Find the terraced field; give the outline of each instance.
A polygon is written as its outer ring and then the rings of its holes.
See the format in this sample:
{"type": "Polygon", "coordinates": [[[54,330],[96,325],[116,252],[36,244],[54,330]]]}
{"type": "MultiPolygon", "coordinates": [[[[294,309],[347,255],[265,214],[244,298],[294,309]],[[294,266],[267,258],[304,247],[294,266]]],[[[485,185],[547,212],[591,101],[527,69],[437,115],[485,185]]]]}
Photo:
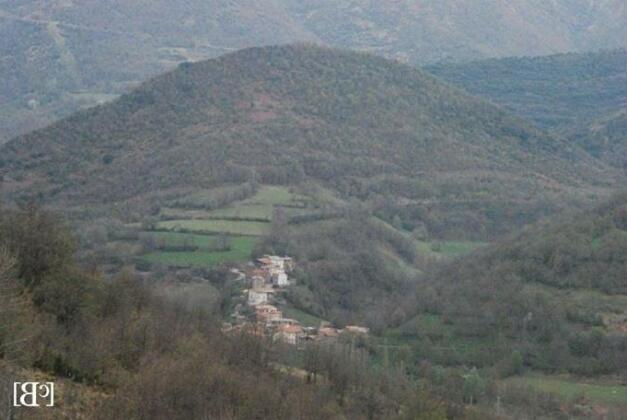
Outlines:
{"type": "Polygon", "coordinates": [[[271,225],[267,222],[238,221],[215,219],[213,220],[175,220],[159,222],[156,229],[178,232],[188,232],[214,234],[225,233],[232,235],[237,235],[260,236],[268,232],[271,225]]]}
{"type": "MultiPolygon", "coordinates": [[[[211,190],[196,193],[178,200],[172,207],[164,207],[152,233],[158,240],[180,241],[184,238],[190,243],[205,249],[215,240],[217,234],[225,234],[233,238],[233,250],[226,252],[218,253],[201,250],[186,252],[170,252],[166,251],[150,252],[142,256],[144,261],[157,262],[172,266],[209,266],[225,261],[244,261],[248,259],[256,238],[269,233],[273,219],[280,213],[291,223],[295,222],[294,229],[309,225],[319,215],[321,219],[318,223],[333,223],[332,210],[330,214],[323,213],[322,207],[337,208],[343,203],[326,190],[319,191],[315,198],[292,192],[288,187],[264,185],[260,187],[255,194],[248,198],[233,202],[221,208],[210,208],[211,190]],[[294,217],[305,216],[303,225],[302,218],[298,222],[294,217]]],[[[415,242],[418,253],[424,256],[436,258],[453,257],[467,253],[485,244],[479,242],[445,241],[430,242],[414,240],[408,232],[402,232],[408,238],[415,242]]],[[[414,267],[407,267],[399,260],[402,269],[416,271],[414,267]]],[[[379,221],[390,229],[395,230],[392,226],[379,221]]]]}
{"type": "Polygon", "coordinates": [[[271,205],[259,204],[249,204],[247,205],[239,205],[211,211],[207,213],[207,218],[226,219],[242,219],[262,220],[268,222],[272,220],[274,209],[271,205]]]}
{"type": "Polygon", "coordinates": [[[303,326],[310,327],[318,327],[324,320],[320,318],[291,306],[285,306],[281,308],[285,317],[294,319],[300,322],[303,326]]]}
{"type": "Polygon", "coordinates": [[[545,392],[551,393],[568,400],[572,400],[581,396],[598,403],[613,404],[627,404],[627,385],[622,385],[614,383],[586,382],[563,375],[553,375],[529,374],[524,376],[510,378],[509,382],[519,385],[526,386],[545,392]]]}
{"type": "Polygon", "coordinates": [[[416,241],[418,251],[426,255],[454,257],[469,253],[482,246],[487,244],[483,242],[459,241],[434,241],[430,242],[426,241],[416,241]]]}
{"type": "MultiPolygon", "coordinates": [[[[156,263],[173,267],[211,267],[220,263],[244,261],[250,259],[251,254],[256,242],[256,238],[250,237],[235,237],[231,239],[231,249],[227,251],[211,251],[202,247],[206,240],[207,245],[214,239],[210,236],[196,235],[189,234],[190,240],[193,236],[194,244],[200,247],[198,250],[194,251],[174,252],[176,251],[154,251],[141,256],[141,260],[152,263],[156,263]]],[[[177,235],[187,235],[185,234],[171,233],[177,235]]]]}
{"type": "Polygon", "coordinates": [[[262,186],[254,196],[241,202],[242,205],[260,205],[283,206],[287,206],[291,205],[302,206],[306,203],[311,202],[312,199],[303,195],[297,194],[290,192],[288,188],[280,186],[262,186]]]}
{"type": "Polygon", "coordinates": [[[179,246],[184,243],[199,248],[192,251],[178,251],[161,250],[151,251],[141,256],[141,260],[176,267],[208,267],[225,262],[248,261],[258,237],[267,234],[270,230],[272,221],[278,211],[282,212],[287,218],[315,213],[317,205],[316,199],[291,192],[288,187],[276,186],[261,186],[254,195],[246,199],[237,201],[218,209],[209,208],[211,192],[197,193],[178,201],[179,204],[193,207],[164,207],[160,215],[162,220],[158,221],[152,231],[143,231],[141,235],[148,236],[161,245],[179,246]],[[218,234],[225,234],[230,237],[231,249],[227,251],[212,251],[218,234]]]}
{"type": "MultiPolygon", "coordinates": [[[[187,233],[160,231],[143,233],[151,237],[156,241],[154,242],[170,246],[176,246],[185,243],[198,247],[201,250],[206,250],[215,249],[218,236],[216,235],[208,235],[187,233]]],[[[255,238],[251,237],[237,237],[231,239],[231,243],[235,245],[239,243],[245,243],[246,240],[255,242],[255,238]]]]}

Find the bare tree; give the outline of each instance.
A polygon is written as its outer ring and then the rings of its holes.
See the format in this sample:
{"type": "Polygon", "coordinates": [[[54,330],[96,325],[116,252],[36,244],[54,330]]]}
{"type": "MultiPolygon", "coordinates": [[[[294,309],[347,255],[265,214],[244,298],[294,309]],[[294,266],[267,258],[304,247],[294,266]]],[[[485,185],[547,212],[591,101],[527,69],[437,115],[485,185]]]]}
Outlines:
{"type": "Polygon", "coordinates": [[[6,248],[2,247],[0,250],[0,350],[0,354],[4,353],[4,346],[8,333],[16,306],[19,305],[18,298],[18,290],[13,277],[13,270],[16,264],[15,260],[6,248]]]}
{"type": "Polygon", "coordinates": [[[15,414],[12,403],[12,385],[14,381],[14,377],[6,366],[3,360],[10,349],[11,344],[10,331],[14,313],[18,304],[17,299],[17,289],[14,284],[12,275],[15,264],[15,260],[5,248],[0,248],[0,418],[9,419],[13,419],[15,414]]]}
{"type": "Polygon", "coordinates": [[[13,383],[17,380],[14,376],[4,365],[0,364],[0,418],[8,420],[11,420],[15,418],[15,410],[12,399],[13,391],[13,383]]]}

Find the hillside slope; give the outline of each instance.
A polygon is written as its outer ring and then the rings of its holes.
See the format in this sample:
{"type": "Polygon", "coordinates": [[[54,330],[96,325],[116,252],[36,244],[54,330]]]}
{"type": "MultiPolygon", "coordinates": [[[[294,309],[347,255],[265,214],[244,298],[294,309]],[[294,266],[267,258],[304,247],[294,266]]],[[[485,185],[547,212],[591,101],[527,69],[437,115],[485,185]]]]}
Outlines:
{"type": "Polygon", "coordinates": [[[538,126],[568,133],[582,128],[598,119],[617,112],[627,106],[627,49],[617,50],[583,54],[568,54],[531,58],[513,58],[486,60],[459,64],[441,64],[427,67],[427,70],[439,77],[474,94],[495,102],[518,116],[533,121],[538,126]]]}
{"type": "Polygon", "coordinates": [[[627,194],[623,193],[595,209],[565,216],[530,227],[514,237],[452,262],[431,274],[429,286],[422,284],[417,292],[422,310],[444,319],[455,336],[485,344],[477,356],[478,363],[495,363],[494,346],[502,350],[500,358],[516,350],[523,354],[525,365],[551,372],[567,371],[588,375],[625,372],[627,355],[627,194]]]}
{"type": "Polygon", "coordinates": [[[436,206],[443,202],[460,212],[464,206],[502,213],[515,202],[520,214],[510,216],[519,222],[525,218],[525,207],[549,202],[564,201],[604,193],[618,181],[618,174],[580,150],[527,125],[485,102],[469,97],[408,66],[363,54],[313,47],[291,46],[248,49],[201,63],[182,65],[175,71],[153,79],[113,103],[77,114],[48,128],[16,139],[2,148],[2,172],[7,190],[25,196],[37,192],[46,200],[64,204],[110,203],[162,192],[173,194],[255,179],[263,183],[291,184],[310,180],[327,185],[344,195],[364,200],[395,192],[396,204],[436,206]]]}
{"type": "Polygon", "coordinates": [[[620,112],[598,120],[583,129],[571,134],[569,138],[593,155],[623,171],[627,175],[627,109],[620,112]]]}
{"type": "Polygon", "coordinates": [[[518,0],[514,1],[494,0],[449,0],[377,1],[351,0],[331,1],[275,0],[253,1],[249,0],[123,1],[5,0],[0,3],[0,79],[8,83],[0,84],[0,142],[12,137],[43,126],[80,108],[96,104],[127,91],[128,87],[171,68],[183,61],[194,61],[214,57],[232,49],[298,41],[311,41],[333,46],[367,50],[412,63],[421,64],[444,60],[459,60],[519,55],[537,55],[571,51],[585,51],[607,48],[625,47],[627,9],[621,0],[588,1],[584,0],[518,0]]]}
{"type": "Polygon", "coordinates": [[[585,51],[626,46],[627,32],[624,23],[627,11],[623,2],[612,0],[607,1],[561,0],[548,2],[540,0],[443,0],[384,1],[351,0],[338,1],[328,0],[313,2],[291,0],[290,8],[306,28],[326,43],[354,48],[361,48],[417,63],[509,56],[540,55],[571,51],[585,51]]]}
{"type": "Polygon", "coordinates": [[[239,0],[227,4],[220,0],[190,0],[183,3],[169,0],[133,1],[117,0],[104,2],[91,0],[78,2],[27,0],[0,1],[0,55],[5,57],[0,63],[0,103],[0,143],[12,137],[46,125],[79,109],[95,105],[127,91],[129,87],[172,68],[181,62],[198,60],[216,56],[225,52],[248,46],[315,40],[284,11],[280,1],[266,0],[262,2],[239,0]]]}

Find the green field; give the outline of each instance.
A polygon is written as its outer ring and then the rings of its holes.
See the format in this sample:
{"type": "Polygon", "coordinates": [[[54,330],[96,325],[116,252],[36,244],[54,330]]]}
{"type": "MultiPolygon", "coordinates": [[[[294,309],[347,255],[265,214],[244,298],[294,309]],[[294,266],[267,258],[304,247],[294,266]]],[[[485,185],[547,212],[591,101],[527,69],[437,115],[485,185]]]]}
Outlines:
{"type": "Polygon", "coordinates": [[[420,344],[421,337],[428,337],[431,343],[431,357],[437,364],[454,365],[466,365],[483,366],[493,362],[493,355],[489,349],[494,349],[502,345],[508,345],[505,341],[499,343],[495,337],[477,337],[460,335],[453,325],[446,324],[440,315],[426,314],[420,314],[394,329],[388,330],[384,336],[388,339],[390,344],[401,345],[416,345],[420,344]]]}
{"type": "Polygon", "coordinates": [[[614,384],[590,383],[581,382],[567,376],[552,376],[537,374],[530,374],[522,377],[515,377],[508,379],[509,383],[525,386],[529,386],[535,389],[548,393],[552,393],[569,400],[576,398],[582,395],[592,401],[600,403],[619,404],[627,404],[627,386],[614,384]]]}
{"type": "Polygon", "coordinates": [[[208,212],[208,217],[219,219],[223,218],[230,219],[228,218],[249,219],[263,219],[269,222],[272,218],[274,209],[271,205],[257,204],[252,204],[248,205],[244,205],[232,206],[208,212]]]}
{"type": "Polygon", "coordinates": [[[288,188],[280,186],[262,186],[253,197],[251,197],[241,202],[241,204],[246,205],[256,204],[257,205],[294,205],[301,204],[306,201],[310,201],[310,198],[297,194],[291,193],[288,188]]]}
{"type": "MultiPolygon", "coordinates": [[[[231,239],[232,249],[228,251],[218,252],[201,250],[190,252],[152,252],[142,256],[141,259],[148,262],[161,264],[176,267],[210,267],[220,263],[248,261],[256,242],[256,238],[246,237],[235,237],[231,239]]],[[[210,236],[196,235],[189,235],[197,238],[194,243],[200,247],[208,245],[213,240],[210,236]]],[[[169,233],[158,233],[167,235],[169,233]]],[[[183,235],[175,233],[173,235],[183,235]]]]}
{"type": "MultiPolygon", "coordinates": [[[[153,232],[144,232],[141,234],[152,236],[157,242],[164,241],[168,245],[179,245],[186,241],[200,248],[208,248],[214,246],[218,237],[217,235],[209,235],[186,233],[162,231],[155,231],[153,232]]],[[[233,237],[231,240],[234,247],[237,247],[237,245],[248,240],[254,240],[254,238],[238,237],[233,237]]]]}
{"type": "MultiPolygon", "coordinates": [[[[212,210],[171,207],[162,209],[161,217],[176,219],[172,220],[162,220],[156,224],[157,231],[148,233],[158,241],[165,240],[168,244],[177,245],[185,241],[201,248],[192,252],[174,252],[164,251],[148,253],[142,257],[143,260],[178,267],[208,267],[222,262],[247,261],[255,244],[254,238],[269,233],[275,208],[283,206],[285,213],[289,216],[311,212],[311,208],[305,208],[305,203],[313,200],[304,196],[291,193],[288,188],[279,186],[261,186],[255,195],[245,200],[239,201],[223,208],[212,210]],[[226,252],[213,252],[208,250],[215,241],[214,234],[225,233],[232,236],[233,249],[226,252]]],[[[186,198],[197,204],[208,198],[208,193],[199,193],[186,198]]]]}
{"type": "MultiPolygon", "coordinates": [[[[288,188],[279,186],[262,186],[255,195],[245,200],[235,202],[222,208],[212,210],[202,209],[192,209],[172,207],[162,209],[161,216],[169,219],[186,220],[190,219],[217,220],[258,222],[263,221],[270,222],[277,207],[282,207],[287,216],[291,216],[312,213],[311,205],[308,209],[306,204],[313,203],[312,199],[302,195],[291,193],[288,188]]],[[[203,197],[192,196],[194,198],[199,199],[203,197]]]]}
{"type": "Polygon", "coordinates": [[[271,224],[263,222],[241,221],[219,220],[170,220],[157,223],[157,229],[176,231],[198,232],[205,233],[226,233],[234,235],[260,236],[268,232],[271,224]]]}
{"type": "Polygon", "coordinates": [[[425,241],[417,241],[417,247],[418,251],[424,254],[429,255],[452,257],[463,255],[471,252],[476,249],[487,244],[482,242],[460,241],[433,241],[429,242],[425,241]]]}
{"type": "Polygon", "coordinates": [[[621,324],[627,309],[627,295],[623,294],[607,294],[600,291],[579,289],[581,290],[569,289],[557,294],[554,289],[544,285],[538,284],[529,284],[525,286],[531,290],[548,296],[552,296],[556,301],[560,300],[560,306],[566,308],[570,311],[599,316],[607,323],[610,331],[614,328],[618,328],[621,324]]]}
{"type": "Polygon", "coordinates": [[[210,211],[204,210],[193,209],[189,209],[173,207],[163,207],[160,212],[160,216],[164,219],[205,219],[210,218],[210,211]]]}
{"type": "Polygon", "coordinates": [[[285,318],[289,318],[294,319],[300,322],[303,326],[310,327],[318,327],[323,320],[322,319],[310,314],[293,307],[286,306],[281,308],[283,312],[285,318]]]}
{"type": "Polygon", "coordinates": [[[434,240],[430,241],[424,240],[418,240],[412,236],[411,232],[404,230],[395,228],[388,223],[380,219],[373,219],[390,230],[400,233],[408,239],[415,243],[416,249],[420,255],[437,258],[440,257],[454,257],[466,254],[482,246],[488,245],[484,242],[464,241],[444,241],[434,240]]]}
{"type": "Polygon", "coordinates": [[[434,249],[438,252],[444,255],[449,256],[456,256],[465,254],[471,252],[479,247],[486,245],[485,243],[480,242],[458,241],[445,241],[432,244],[432,249],[434,249]]]}

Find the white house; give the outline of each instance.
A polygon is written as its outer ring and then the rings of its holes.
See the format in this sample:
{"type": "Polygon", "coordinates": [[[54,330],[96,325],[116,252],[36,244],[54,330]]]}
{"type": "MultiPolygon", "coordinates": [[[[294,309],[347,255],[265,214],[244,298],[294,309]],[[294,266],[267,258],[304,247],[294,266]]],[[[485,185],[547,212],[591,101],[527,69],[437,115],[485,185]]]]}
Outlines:
{"type": "Polygon", "coordinates": [[[270,268],[275,268],[280,269],[286,271],[291,271],[294,267],[293,260],[289,257],[282,257],[271,255],[265,255],[257,261],[263,266],[270,268]]]}
{"type": "Polygon", "coordinates": [[[274,285],[281,287],[285,287],[289,285],[288,277],[286,273],[283,271],[278,271],[272,274],[272,281],[274,285]]]}
{"type": "Polygon", "coordinates": [[[297,325],[283,325],[278,328],[278,332],[273,336],[274,340],[279,340],[292,345],[296,345],[300,337],[303,336],[303,330],[301,326],[297,325]]]}
{"type": "Polygon", "coordinates": [[[344,329],[345,331],[356,334],[362,334],[367,335],[369,332],[369,328],[359,326],[351,325],[347,325],[344,329]]]}
{"type": "Polygon", "coordinates": [[[248,305],[253,306],[264,304],[268,302],[268,294],[265,292],[257,291],[253,290],[249,290],[248,293],[248,305]]]}
{"type": "Polygon", "coordinates": [[[260,289],[264,287],[265,283],[265,281],[263,277],[259,276],[253,276],[252,279],[252,288],[255,289],[260,289]]]}

